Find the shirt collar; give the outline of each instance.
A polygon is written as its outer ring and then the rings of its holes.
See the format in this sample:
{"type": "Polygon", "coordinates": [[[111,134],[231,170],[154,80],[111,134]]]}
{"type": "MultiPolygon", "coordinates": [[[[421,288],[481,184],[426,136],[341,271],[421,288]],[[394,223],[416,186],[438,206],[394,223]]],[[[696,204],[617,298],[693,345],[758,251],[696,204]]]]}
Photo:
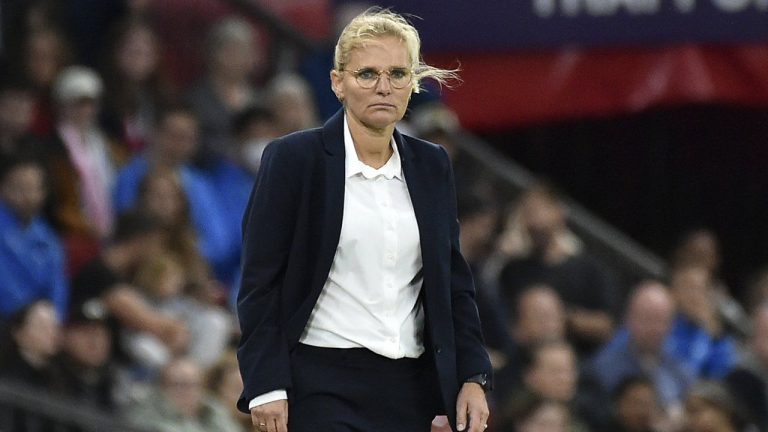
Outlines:
{"type": "Polygon", "coordinates": [[[346,115],[344,117],[344,134],[345,156],[345,177],[348,178],[361,173],[365,178],[370,179],[383,175],[386,179],[390,180],[394,178],[403,179],[402,169],[400,155],[393,136],[391,140],[391,145],[393,153],[385,165],[378,169],[369,166],[360,161],[356,151],[354,145],[346,115]]]}

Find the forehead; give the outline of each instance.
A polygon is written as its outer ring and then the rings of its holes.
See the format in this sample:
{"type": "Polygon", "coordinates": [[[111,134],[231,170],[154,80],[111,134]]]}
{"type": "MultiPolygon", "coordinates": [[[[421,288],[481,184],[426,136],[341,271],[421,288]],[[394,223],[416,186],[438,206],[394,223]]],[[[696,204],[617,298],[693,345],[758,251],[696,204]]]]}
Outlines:
{"type": "Polygon", "coordinates": [[[42,167],[32,163],[25,163],[12,168],[8,171],[4,178],[0,182],[7,182],[12,181],[16,182],[23,181],[42,181],[44,174],[42,167]]]}
{"type": "Polygon", "coordinates": [[[354,69],[365,67],[387,68],[398,66],[405,67],[409,66],[409,57],[407,47],[405,43],[402,39],[392,36],[386,36],[363,40],[359,45],[351,50],[349,56],[349,63],[354,69]]]}

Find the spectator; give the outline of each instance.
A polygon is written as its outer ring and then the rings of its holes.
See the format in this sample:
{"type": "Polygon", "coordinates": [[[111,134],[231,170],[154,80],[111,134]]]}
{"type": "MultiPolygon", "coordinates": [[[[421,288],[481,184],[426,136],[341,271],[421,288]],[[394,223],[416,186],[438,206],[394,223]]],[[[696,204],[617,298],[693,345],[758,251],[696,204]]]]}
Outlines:
{"type": "Polygon", "coordinates": [[[207,380],[207,386],[210,393],[218,400],[221,405],[229,410],[230,414],[241,426],[243,430],[249,430],[253,427],[250,415],[241,412],[236,408],[236,403],[243,389],[243,382],[239,370],[236,354],[233,350],[224,352],[217,363],[209,370],[207,380]]]}
{"type": "Polygon", "coordinates": [[[32,88],[13,77],[5,76],[0,83],[0,157],[10,157],[25,151],[34,145],[34,141],[29,133],[31,129],[34,111],[35,98],[32,88]]]}
{"type": "Polygon", "coordinates": [[[665,286],[658,282],[648,281],[640,284],[634,289],[630,297],[625,322],[626,328],[619,330],[612,340],[605,345],[585,367],[584,377],[591,396],[590,416],[594,422],[603,424],[606,420],[604,407],[608,405],[609,395],[616,391],[621,382],[631,376],[646,375],[650,378],[665,410],[662,420],[675,424],[679,423],[682,413],[682,405],[686,392],[694,378],[680,361],[665,346],[665,341],[671,331],[675,310],[674,301],[665,286]]]}
{"type": "Polygon", "coordinates": [[[25,306],[10,317],[8,321],[8,338],[0,356],[0,376],[5,379],[41,388],[54,389],[60,378],[60,370],[54,358],[59,350],[59,343],[60,327],[59,318],[52,303],[46,300],[38,300],[25,306]]]}
{"type": "Polygon", "coordinates": [[[41,215],[47,191],[45,173],[40,163],[33,159],[21,157],[7,157],[0,162],[0,281],[0,318],[6,318],[11,314],[38,299],[47,299],[54,305],[59,316],[63,317],[66,312],[69,290],[65,272],[65,255],[59,238],[41,215]]]}
{"type": "Polygon", "coordinates": [[[524,290],[518,298],[513,319],[508,331],[512,338],[511,344],[505,353],[507,357],[507,365],[495,374],[495,379],[497,391],[493,394],[503,394],[510,389],[514,388],[522,383],[522,361],[531,355],[530,350],[542,344],[555,340],[565,340],[565,310],[561,299],[553,289],[545,285],[535,285],[524,290]]]}
{"type": "Polygon", "coordinates": [[[757,424],[760,430],[768,430],[768,304],[762,303],[753,313],[753,331],[749,339],[744,355],[727,377],[726,381],[730,390],[749,415],[757,424]]]}
{"type": "Polygon", "coordinates": [[[560,402],[529,393],[509,401],[502,410],[499,427],[493,431],[506,432],[570,432],[570,414],[567,406],[560,402]]]}
{"type": "Polygon", "coordinates": [[[201,252],[221,280],[231,279],[231,263],[233,255],[237,255],[239,238],[235,234],[237,227],[228,226],[223,207],[215,190],[208,178],[199,170],[192,166],[191,161],[198,145],[198,125],[194,113],[184,106],[175,106],[161,113],[156,134],[150,146],[142,153],[134,157],[119,173],[114,193],[116,207],[120,212],[136,205],[141,183],[150,171],[157,169],[165,169],[173,171],[179,178],[189,204],[190,215],[201,252]]]}
{"type": "MultiPolygon", "coordinates": [[[[220,267],[229,267],[222,272],[228,275],[232,278],[222,281],[229,287],[234,287],[239,273],[240,255],[240,239],[242,235],[240,228],[242,221],[254,183],[256,173],[260,164],[262,152],[268,143],[277,136],[277,128],[275,122],[275,117],[272,110],[261,104],[253,104],[235,116],[234,129],[237,143],[232,152],[224,157],[215,157],[206,165],[204,171],[215,190],[224,209],[223,214],[227,219],[226,226],[232,228],[232,235],[238,239],[235,252],[231,255],[229,265],[221,264],[220,267]]],[[[231,289],[233,293],[237,290],[231,289]]]]}
{"type": "Polygon", "coordinates": [[[149,332],[161,340],[175,351],[180,352],[186,348],[189,336],[188,331],[182,321],[157,312],[145,302],[138,290],[128,282],[144,260],[159,253],[162,238],[159,226],[155,220],[144,214],[138,213],[126,213],[120,217],[112,240],[98,256],[84,266],[72,281],[72,304],[84,303],[86,299],[97,298],[101,300],[110,314],[116,321],[115,331],[124,328],[149,332]]]}
{"type": "Polygon", "coordinates": [[[103,120],[109,133],[117,140],[125,145],[132,154],[138,153],[148,145],[158,112],[159,107],[171,98],[171,91],[169,85],[160,72],[159,42],[154,30],[147,21],[138,18],[130,18],[118,24],[114,31],[113,41],[106,68],[106,93],[103,120]]]}
{"type": "Polygon", "coordinates": [[[54,107],[51,98],[51,91],[57,78],[66,66],[70,65],[72,56],[70,46],[63,33],[58,30],[41,23],[33,27],[28,34],[24,43],[21,63],[23,69],[21,73],[28,79],[35,90],[35,104],[31,132],[35,135],[42,138],[50,136],[55,133],[54,107]]]}
{"type": "Polygon", "coordinates": [[[564,304],[555,290],[547,285],[535,285],[524,290],[518,298],[514,325],[512,330],[515,340],[519,346],[530,348],[548,340],[561,340],[565,337],[566,315],[564,304]]]}
{"type": "Polygon", "coordinates": [[[462,141],[462,132],[458,117],[455,112],[440,102],[431,102],[415,108],[408,119],[415,136],[443,146],[451,158],[459,201],[471,196],[479,196],[488,199],[496,195],[491,181],[488,176],[486,171],[465,149],[466,143],[462,141]]]}
{"type": "Polygon", "coordinates": [[[578,370],[577,360],[573,349],[568,343],[561,340],[549,340],[531,348],[528,364],[523,363],[523,382],[526,390],[540,397],[561,403],[569,410],[568,421],[568,431],[573,432],[590,430],[577,413],[581,401],[577,400],[578,370]]]}
{"type": "Polygon", "coordinates": [[[490,350],[491,360],[495,369],[500,369],[509,361],[514,359],[510,358],[514,350],[513,344],[507,328],[507,312],[503,305],[494,280],[488,280],[484,277],[486,262],[492,242],[492,238],[495,231],[498,214],[496,207],[486,200],[476,196],[466,196],[458,202],[457,214],[460,224],[460,242],[462,254],[469,265],[474,277],[478,308],[485,341],[490,350]]]}
{"type": "Polygon", "coordinates": [[[661,409],[653,383],[650,379],[644,376],[632,376],[625,379],[620,383],[614,392],[612,398],[613,422],[604,430],[614,432],[658,432],[665,429],[659,423],[661,419],[660,414],[661,409]]]}
{"type": "Polygon", "coordinates": [[[234,129],[237,139],[239,145],[237,150],[231,157],[232,161],[237,163],[248,171],[254,177],[261,163],[261,157],[265,147],[271,141],[278,136],[274,113],[265,105],[257,104],[253,104],[238,115],[234,123],[234,129]]]}
{"type": "Polygon", "coordinates": [[[679,311],[675,319],[670,339],[674,353],[696,377],[718,379],[723,378],[730,370],[736,359],[736,340],[727,332],[717,306],[717,296],[707,269],[700,266],[686,266],[673,269],[671,276],[671,289],[679,311]]]}
{"type": "Polygon", "coordinates": [[[278,75],[268,84],[266,91],[266,104],[273,110],[278,136],[318,126],[319,122],[315,103],[311,89],[306,81],[298,75],[285,73],[278,75]]]}
{"type": "Polygon", "coordinates": [[[227,410],[207,394],[205,387],[203,371],[194,361],[188,359],[180,358],[172,361],[164,368],[157,391],[138,404],[130,411],[129,416],[137,426],[147,428],[159,432],[206,432],[210,431],[225,432],[238,432],[242,431],[239,425],[232,419],[227,410]]]}
{"type": "Polygon", "coordinates": [[[234,149],[233,122],[236,115],[256,100],[256,91],[250,80],[257,64],[262,59],[254,30],[248,22],[236,17],[230,17],[221,20],[210,30],[206,44],[207,76],[189,92],[189,101],[200,120],[202,145],[199,152],[198,162],[205,166],[214,157],[229,153],[234,149]]]}
{"type": "MultiPolygon", "coordinates": [[[[38,300],[20,309],[8,320],[7,333],[3,335],[6,339],[0,344],[0,379],[6,382],[43,391],[55,390],[59,387],[61,372],[56,357],[59,347],[60,323],[54,307],[48,300],[38,300]]],[[[4,409],[4,426],[9,426],[12,431],[30,431],[30,422],[26,413],[20,410],[4,409]]],[[[54,426],[47,419],[36,419],[34,429],[43,431],[54,430],[54,426]]]]}
{"type": "MultiPolygon", "coordinates": [[[[146,302],[158,313],[181,320],[190,332],[189,343],[184,353],[204,368],[211,366],[220,358],[232,332],[231,326],[232,320],[224,310],[202,301],[189,292],[197,288],[186,283],[184,269],[172,255],[156,255],[147,260],[139,267],[134,284],[142,289],[146,302]]],[[[155,336],[147,333],[138,333],[132,332],[129,336],[126,345],[135,358],[142,364],[152,369],[160,369],[170,361],[174,352],[155,336]]]]}
{"type": "Polygon", "coordinates": [[[82,404],[108,411],[115,409],[115,371],[112,359],[112,337],[109,326],[109,314],[100,298],[91,298],[72,306],[62,332],[62,351],[60,359],[62,370],[61,385],[57,390],[82,404]]]}
{"type": "Polygon", "coordinates": [[[718,382],[710,381],[703,381],[694,386],[687,397],[685,405],[686,417],[685,432],[741,432],[756,429],[748,428],[748,424],[741,409],[727,389],[718,382]]]}
{"type": "Polygon", "coordinates": [[[551,187],[541,184],[533,187],[524,194],[510,220],[502,245],[512,257],[503,268],[499,277],[501,290],[509,298],[513,298],[525,287],[539,283],[543,283],[552,286],[565,302],[567,313],[567,328],[569,336],[580,354],[587,355],[611,337],[613,328],[614,289],[602,267],[582,250],[579,243],[567,229],[563,205],[560,199],[551,187]]]}
{"type": "Polygon", "coordinates": [[[748,315],[741,306],[729,293],[729,289],[722,281],[718,279],[721,261],[720,247],[715,233],[707,229],[699,229],[688,232],[683,238],[675,250],[672,257],[672,268],[699,267],[705,269],[709,275],[713,289],[714,300],[719,314],[723,320],[723,324],[731,331],[741,337],[748,336],[750,325],[748,315]]]}
{"type": "Polygon", "coordinates": [[[162,248],[164,252],[174,255],[180,262],[184,269],[187,284],[202,286],[207,286],[213,277],[209,264],[201,253],[197,233],[191,221],[189,203],[177,172],[169,169],[158,167],[146,175],[140,185],[137,207],[139,211],[149,214],[158,222],[162,232],[162,248]]]}
{"type": "Polygon", "coordinates": [[[115,179],[116,171],[124,159],[124,154],[118,146],[107,139],[97,123],[98,108],[103,86],[101,79],[93,70],[79,66],[73,66],[64,70],[57,78],[53,93],[58,109],[56,126],[57,134],[51,145],[49,158],[53,199],[53,221],[62,234],[72,270],[76,271],[82,263],[96,255],[102,241],[109,237],[114,220],[114,214],[110,192],[115,179]]]}

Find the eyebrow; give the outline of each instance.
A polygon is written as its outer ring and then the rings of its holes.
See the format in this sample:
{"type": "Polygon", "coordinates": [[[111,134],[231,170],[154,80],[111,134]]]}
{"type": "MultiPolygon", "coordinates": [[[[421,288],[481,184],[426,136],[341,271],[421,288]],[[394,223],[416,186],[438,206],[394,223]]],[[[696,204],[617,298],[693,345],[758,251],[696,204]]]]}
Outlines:
{"type": "Polygon", "coordinates": [[[393,70],[398,69],[411,70],[406,66],[391,66],[387,68],[381,69],[377,68],[373,66],[362,66],[351,70],[356,71],[360,71],[366,69],[370,69],[378,71],[381,70],[393,70]]]}

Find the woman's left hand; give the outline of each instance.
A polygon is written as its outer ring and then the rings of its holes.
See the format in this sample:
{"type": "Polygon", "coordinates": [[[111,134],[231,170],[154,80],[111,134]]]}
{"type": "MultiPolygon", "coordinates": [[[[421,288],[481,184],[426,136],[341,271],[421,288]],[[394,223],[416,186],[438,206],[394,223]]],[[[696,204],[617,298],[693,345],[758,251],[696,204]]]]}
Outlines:
{"type": "Polygon", "coordinates": [[[483,432],[487,426],[487,420],[489,416],[489,410],[484,391],[480,384],[470,382],[464,383],[459,393],[457,400],[457,428],[459,431],[478,432],[483,432]]]}

